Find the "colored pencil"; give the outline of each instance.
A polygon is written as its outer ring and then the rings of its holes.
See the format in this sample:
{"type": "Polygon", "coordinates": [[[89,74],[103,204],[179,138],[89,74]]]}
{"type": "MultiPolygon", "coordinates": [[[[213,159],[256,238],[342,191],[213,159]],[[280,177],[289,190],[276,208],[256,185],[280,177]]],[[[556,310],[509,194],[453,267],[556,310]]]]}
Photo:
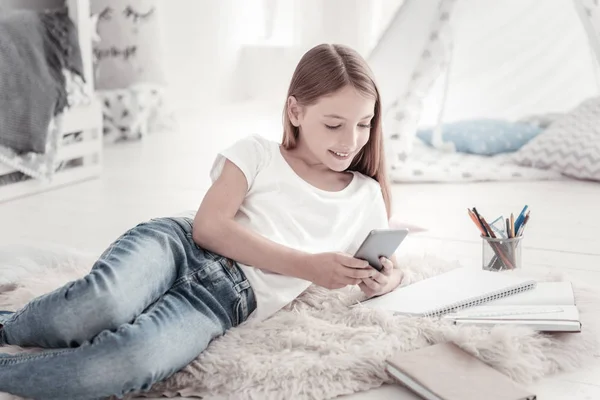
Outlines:
{"type": "Polygon", "coordinates": [[[511,234],[511,238],[514,238],[515,236],[515,227],[514,222],[515,222],[514,218],[514,214],[512,213],[511,212],[510,219],[510,224],[511,234]]]}

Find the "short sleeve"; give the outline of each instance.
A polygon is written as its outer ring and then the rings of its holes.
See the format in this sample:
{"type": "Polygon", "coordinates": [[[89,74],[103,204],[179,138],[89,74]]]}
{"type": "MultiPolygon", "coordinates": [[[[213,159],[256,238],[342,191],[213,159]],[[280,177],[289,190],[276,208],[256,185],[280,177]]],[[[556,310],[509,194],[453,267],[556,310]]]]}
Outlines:
{"type": "Polygon", "coordinates": [[[389,229],[389,223],[386,208],[380,186],[377,182],[373,181],[373,196],[371,201],[367,204],[365,204],[364,212],[360,214],[362,216],[362,220],[356,232],[356,236],[349,245],[347,249],[349,253],[354,254],[363,241],[372,230],[381,229],[389,229]]]}
{"type": "Polygon", "coordinates": [[[216,157],[211,168],[210,175],[212,182],[216,181],[222,172],[226,159],[236,165],[243,173],[247,181],[248,189],[250,189],[256,176],[264,165],[268,155],[267,148],[267,140],[259,136],[255,135],[239,140],[231,146],[220,152],[216,157]]]}
{"type": "Polygon", "coordinates": [[[383,194],[380,188],[377,184],[377,189],[373,203],[369,215],[371,216],[365,221],[366,227],[366,232],[369,232],[374,229],[389,229],[389,220],[387,214],[386,206],[384,201],[383,194]]]}

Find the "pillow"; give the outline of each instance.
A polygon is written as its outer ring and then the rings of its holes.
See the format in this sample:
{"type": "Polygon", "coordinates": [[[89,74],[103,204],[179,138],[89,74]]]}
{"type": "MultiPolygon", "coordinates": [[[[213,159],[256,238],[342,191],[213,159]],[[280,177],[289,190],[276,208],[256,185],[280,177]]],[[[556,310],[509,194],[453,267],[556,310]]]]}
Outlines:
{"type": "MultiPolygon", "coordinates": [[[[442,138],[443,142],[453,144],[456,151],[464,153],[483,155],[492,155],[509,152],[513,152],[519,149],[525,144],[540,133],[542,129],[530,124],[500,120],[486,119],[481,119],[477,120],[468,120],[445,124],[442,127],[442,138]]],[[[433,128],[419,130],[416,135],[427,144],[432,145],[433,128]]]]}
{"type": "Polygon", "coordinates": [[[600,98],[596,97],[583,102],[577,107],[554,122],[540,135],[534,139],[513,155],[513,160],[520,165],[541,168],[552,169],[574,178],[600,181],[600,98]]]}
{"type": "Polygon", "coordinates": [[[166,82],[165,59],[162,46],[162,32],[160,22],[160,0],[97,0],[92,2],[92,12],[97,20],[97,35],[100,39],[92,43],[95,60],[95,78],[97,93],[103,104],[104,138],[106,142],[115,142],[123,140],[141,138],[148,133],[170,128],[171,116],[166,103],[166,82]]]}
{"type": "Polygon", "coordinates": [[[157,8],[159,0],[130,0],[126,2],[119,0],[97,0],[92,2],[92,13],[97,15],[97,34],[101,40],[93,42],[93,51],[96,62],[96,89],[101,90],[123,89],[139,83],[164,85],[166,81],[164,56],[161,45],[162,40],[160,22],[157,8]]]}

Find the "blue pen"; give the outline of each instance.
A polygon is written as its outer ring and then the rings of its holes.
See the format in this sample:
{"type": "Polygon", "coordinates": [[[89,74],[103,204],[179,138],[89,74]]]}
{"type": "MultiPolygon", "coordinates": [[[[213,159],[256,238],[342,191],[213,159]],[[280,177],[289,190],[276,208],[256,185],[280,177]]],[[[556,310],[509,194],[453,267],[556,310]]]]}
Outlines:
{"type": "Polygon", "coordinates": [[[528,207],[528,205],[525,205],[523,209],[517,218],[515,222],[515,232],[518,232],[523,221],[525,217],[525,212],[527,211],[528,207]]]}

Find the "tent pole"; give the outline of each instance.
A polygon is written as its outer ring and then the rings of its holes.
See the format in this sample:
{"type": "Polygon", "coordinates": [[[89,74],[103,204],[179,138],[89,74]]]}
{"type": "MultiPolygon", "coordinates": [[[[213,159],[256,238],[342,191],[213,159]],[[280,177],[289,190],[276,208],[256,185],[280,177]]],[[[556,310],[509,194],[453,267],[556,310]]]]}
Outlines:
{"type": "Polygon", "coordinates": [[[597,32],[591,20],[592,16],[588,14],[588,10],[583,4],[582,0],[573,0],[574,6],[581,20],[593,54],[593,59],[595,60],[594,69],[596,80],[597,91],[600,93],[600,80],[598,76],[598,69],[600,66],[600,20],[598,23],[599,30],[597,32]]]}

